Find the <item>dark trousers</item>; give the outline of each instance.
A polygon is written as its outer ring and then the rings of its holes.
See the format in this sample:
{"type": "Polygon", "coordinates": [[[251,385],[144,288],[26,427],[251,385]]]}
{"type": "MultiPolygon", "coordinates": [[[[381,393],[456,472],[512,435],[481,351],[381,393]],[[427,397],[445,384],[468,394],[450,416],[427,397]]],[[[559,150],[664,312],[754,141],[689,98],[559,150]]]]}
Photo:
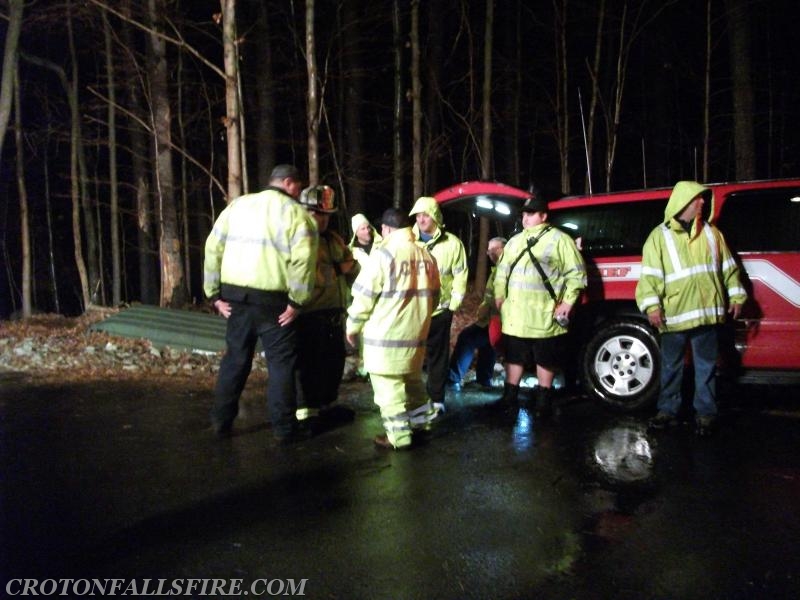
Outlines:
{"type": "Polygon", "coordinates": [[[426,387],[428,395],[433,402],[443,402],[445,394],[445,387],[448,377],[449,365],[450,333],[453,315],[452,311],[446,310],[440,314],[432,317],[431,323],[426,346],[427,382],[426,387]]]}
{"type": "Polygon", "coordinates": [[[298,350],[298,359],[297,366],[299,386],[298,393],[298,408],[320,409],[336,401],[344,369],[346,353],[343,315],[340,309],[314,311],[300,315],[297,320],[298,350]]]}
{"type": "Polygon", "coordinates": [[[215,398],[211,413],[212,422],[218,427],[229,427],[238,413],[239,400],[252,367],[252,362],[257,342],[260,338],[269,372],[266,393],[268,415],[275,434],[281,437],[291,433],[295,426],[296,395],[294,375],[296,363],[296,331],[294,323],[283,328],[277,323],[278,315],[285,310],[285,306],[254,304],[231,302],[232,312],[227,321],[226,341],[227,349],[222,359],[215,389],[215,398]]]}
{"type": "Polygon", "coordinates": [[[473,323],[462,330],[457,339],[450,362],[449,383],[461,383],[473,360],[473,355],[477,349],[476,374],[476,381],[482,385],[491,385],[496,357],[496,353],[490,342],[488,326],[483,326],[473,323]]]}

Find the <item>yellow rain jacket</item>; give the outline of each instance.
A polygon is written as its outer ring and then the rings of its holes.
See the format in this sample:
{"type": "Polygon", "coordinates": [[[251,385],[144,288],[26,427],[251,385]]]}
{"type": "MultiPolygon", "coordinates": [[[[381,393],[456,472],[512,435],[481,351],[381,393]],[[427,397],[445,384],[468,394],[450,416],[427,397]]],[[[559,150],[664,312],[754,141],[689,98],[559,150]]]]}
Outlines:
{"type": "Polygon", "coordinates": [[[554,314],[557,303],[550,295],[541,276],[526,251],[528,240],[534,238],[548,228],[532,248],[532,252],[541,265],[559,301],[575,304],[586,285],[586,271],[583,259],[575,243],[569,235],[545,222],[522,231],[509,240],[497,265],[494,283],[494,295],[496,299],[503,299],[501,310],[502,332],[512,336],[535,339],[552,337],[566,333],[566,329],[555,321],[554,314]]]}
{"type": "Polygon", "coordinates": [[[410,212],[410,217],[419,213],[426,213],[431,216],[438,227],[432,238],[425,242],[421,241],[419,227],[415,224],[412,229],[418,244],[428,250],[436,261],[441,281],[441,293],[438,305],[433,314],[438,315],[446,310],[457,311],[462,303],[466,293],[468,278],[468,267],[465,249],[461,240],[454,235],[444,230],[443,217],[437,202],[434,197],[420,197],[410,212]]]}
{"type": "Polygon", "coordinates": [[[220,298],[222,286],[227,285],[263,291],[288,292],[289,302],[298,308],[309,300],[314,284],[318,245],[317,227],[305,209],[291,197],[278,188],[268,188],[262,192],[244,195],[232,201],[219,215],[205,245],[204,278],[204,294],[213,301],[220,298]]]}
{"type": "Polygon", "coordinates": [[[725,322],[727,304],[743,304],[748,296],[741,283],[739,267],[733,257],[721,232],[713,225],[703,220],[698,213],[688,233],[676,218],[698,194],[707,194],[710,198],[710,214],[713,215],[713,193],[707,188],[694,181],[682,181],[677,183],[670,196],[664,214],[664,221],[651,232],[643,246],[641,274],[636,289],[636,300],[641,312],[649,313],[663,307],[666,322],[662,332],[682,331],[705,325],[711,325],[725,322]]]}
{"type": "Polygon", "coordinates": [[[349,287],[355,276],[356,264],[350,273],[343,274],[338,265],[355,260],[353,254],[337,232],[330,230],[326,230],[319,235],[319,247],[317,257],[316,279],[311,298],[304,307],[304,312],[333,309],[345,309],[349,303],[350,297],[349,287]]]}
{"type": "Polygon", "coordinates": [[[363,266],[352,288],[353,301],[349,308],[346,328],[347,334],[361,334],[363,343],[364,368],[368,372],[385,375],[398,375],[412,372],[422,368],[430,322],[440,291],[439,273],[435,262],[427,250],[417,246],[410,228],[397,229],[384,239],[380,247],[374,249],[369,260],[363,266]]]}

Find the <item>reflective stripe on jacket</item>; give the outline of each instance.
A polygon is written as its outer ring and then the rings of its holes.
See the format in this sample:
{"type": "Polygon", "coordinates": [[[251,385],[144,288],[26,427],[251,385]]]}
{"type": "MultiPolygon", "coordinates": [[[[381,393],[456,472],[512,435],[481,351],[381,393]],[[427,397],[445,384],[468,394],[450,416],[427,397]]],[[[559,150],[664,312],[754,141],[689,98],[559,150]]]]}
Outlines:
{"type": "Polygon", "coordinates": [[[666,320],[663,332],[688,330],[699,326],[724,323],[728,302],[740,304],[746,300],[747,295],[741,283],[738,265],[734,259],[720,231],[711,224],[699,221],[692,226],[692,234],[686,232],[679,222],[673,219],[669,223],[660,225],[651,232],[643,247],[641,275],[636,288],[636,300],[640,310],[647,313],[663,307],[666,320]]]}
{"type": "Polygon", "coordinates": [[[420,246],[426,248],[434,258],[438,267],[441,284],[441,294],[434,315],[438,315],[446,310],[456,311],[462,303],[466,293],[468,278],[468,267],[465,249],[460,239],[439,227],[431,239],[426,242],[421,241],[418,227],[415,223],[413,230],[415,238],[420,246]]]}
{"type": "Polygon", "coordinates": [[[586,285],[586,271],[583,259],[575,243],[569,235],[545,222],[517,233],[508,241],[497,267],[494,285],[495,298],[504,300],[501,309],[502,333],[523,338],[548,338],[565,333],[565,329],[554,320],[556,302],[549,293],[541,276],[526,251],[528,240],[537,236],[546,228],[551,227],[538,241],[531,250],[547,276],[558,300],[574,305],[586,285]]]}
{"type": "Polygon", "coordinates": [[[300,306],[309,299],[314,282],[318,241],[317,228],[307,211],[292,198],[277,188],[269,188],[261,192],[242,196],[232,201],[219,215],[205,243],[204,292],[208,298],[219,298],[221,283],[260,290],[288,292],[290,301],[300,306]]]}
{"type": "Polygon", "coordinates": [[[374,248],[368,261],[363,265],[351,291],[353,300],[348,310],[347,334],[361,334],[363,342],[364,369],[369,372],[388,375],[408,373],[422,368],[426,342],[433,310],[437,303],[440,289],[439,273],[435,262],[428,252],[414,243],[414,237],[410,227],[395,231],[384,239],[380,247],[374,248]]]}

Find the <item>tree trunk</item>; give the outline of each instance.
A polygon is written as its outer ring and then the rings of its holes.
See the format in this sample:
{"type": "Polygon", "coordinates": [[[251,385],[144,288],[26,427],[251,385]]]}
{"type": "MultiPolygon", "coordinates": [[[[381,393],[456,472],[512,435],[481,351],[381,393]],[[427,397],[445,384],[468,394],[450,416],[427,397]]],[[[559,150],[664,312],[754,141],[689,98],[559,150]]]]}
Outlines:
{"type": "Polygon", "coordinates": [[[17,71],[18,53],[18,43],[22,24],[24,7],[24,0],[8,0],[8,23],[4,48],[2,76],[0,83],[0,157],[2,157],[2,150],[13,101],[14,75],[17,71]]]}
{"type": "Polygon", "coordinates": [[[112,306],[119,306],[121,302],[121,254],[119,234],[120,230],[117,161],[116,123],[116,97],[115,74],[111,30],[107,12],[103,10],[103,28],[106,57],[106,72],[109,100],[107,109],[108,121],[109,172],[110,220],[109,224],[111,243],[112,273],[112,306]]]}
{"type": "Polygon", "coordinates": [[[412,202],[423,195],[422,169],[421,158],[422,126],[420,61],[419,18],[419,0],[411,0],[411,88],[412,110],[412,146],[413,182],[412,186],[413,192],[412,202]]]}
{"type": "Polygon", "coordinates": [[[83,227],[85,233],[86,253],[85,257],[88,274],[88,286],[89,302],[98,304],[102,295],[102,282],[99,264],[98,237],[98,229],[95,215],[96,209],[96,199],[88,191],[88,175],[82,137],[79,101],[79,77],[77,53],[75,47],[72,20],[72,2],[67,3],[67,25],[69,49],[72,66],[72,79],[70,83],[70,91],[74,137],[73,141],[76,145],[77,172],[79,179],[80,202],[82,207],[83,227]]]}
{"type": "Polygon", "coordinates": [[[254,55],[257,75],[255,84],[258,120],[256,124],[257,174],[257,185],[259,189],[263,189],[267,186],[270,172],[276,161],[275,134],[275,99],[273,77],[269,12],[264,2],[259,2],[258,18],[255,24],[256,30],[256,37],[260,42],[255,44],[254,55]]]}
{"type": "Polygon", "coordinates": [[[588,116],[586,127],[586,140],[587,170],[584,187],[584,192],[588,193],[592,190],[591,171],[593,152],[596,113],[599,100],[599,82],[600,62],[602,54],[604,24],[606,0],[600,0],[598,8],[597,23],[595,35],[595,52],[593,61],[590,71],[590,75],[592,83],[588,116]]]}
{"type": "Polygon", "coordinates": [[[22,318],[29,318],[32,314],[32,280],[29,208],[24,168],[24,148],[22,132],[22,110],[17,64],[15,60],[13,77],[14,87],[15,126],[16,164],[17,185],[19,194],[20,214],[21,249],[22,259],[21,285],[22,289],[22,318]]]}
{"type": "MultiPolygon", "coordinates": [[[[49,145],[45,149],[45,159],[43,165],[43,171],[44,175],[43,179],[44,191],[45,212],[48,242],[48,268],[52,291],[54,312],[61,315],[61,310],[58,292],[59,288],[56,275],[53,230],[53,225],[51,205],[50,176],[48,161],[49,155],[47,149],[49,145]]],[[[48,139],[50,135],[48,131],[48,139]]]]}
{"type": "MultiPolygon", "coordinates": [[[[423,179],[426,189],[432,191],[440,188],[439,179],[439,166],[441,153],[439,141],[443,135],[442,128],[442,95],[440,83],[442,65],[446,62],[443,46],[445,41],[439,32],[441,25],[448,17],[444,15],[444,10],[450,10],[450,6],[446,6],[442,0],[430,0],[425,5],[427,12],[426,18],[428,34],[424,44],[426,56],[424,72],[426,86],[424,120],[426,124],[423,149],[423,179]]],[[[445,185],[452,182],[447,181],[445,185]]]]}
{"type": "Polygon", "coordinates": [[[739,180],[755,179],[755,154],[753,112],[753,91],[750,40],[750,24],[747,7],[749,2],[741,0],[726,0],[727,15],[729,26],[730,60],[732,72],[732,81],[734,117],[734,138],[736,169],[735,177],[739,180]]]}
{"type": "Polygon", "coordinates": [[[343,38],[344,86],[344,125],[345,142],[343,146],[345,154],[345,166],[347,174],[349,207],[352,213],[365,213],[366,191],[366,171],[365,167],[362,120],[364,89],[363,78],[364,68],[362,64],[360,47],[361,35],[361,27],[357,26],[359,17],[363,10],[362,3],[354,0],[343,3],[343,19],[349,33],[343,38]]]}
{"type": "Polygon", "coordinates": [[[165,0],[148,0],[148,9],[153,31],[149,34],[150,72],[150,92],[153,126],[155,134],[154,147],[156,188],[157,192],[159,225],[159,254],[161,273],[161,283],[160,306],[179,307],[185,303],[187,296],[185,285],[175,202],[173,166],[172,167],[171,113],[168,82],[169,78],[165,42],[157,34],[162,28],[162,20],[166,12],[165,0]]]}
{"type": "MultiPolygon", "coordinates": [[[[145,304],[157,304],[159,299],[159,291],[157,287],[158,276],[156,268],[156,245],[154,231],[155,220],[153,213],[149,174],[151,170],[147,160],[148,152],[148,144],[143,126],[136,122],[145,112],[142,90],[139,83],[143,78],[132,52],[128,50],[123,55],[123,79],[125,83],[127,112],[135,117],[129,120],[131,175],[135,210],[139,300],[145,304]]],[[[130,22],[131,0],[125,0],[119,4],[123,18],[121,34],[127,49],[136,48],[135,35],[130,22]]]]}
{"type": "Polygon", "coordinates": [[[242,162],[240,132],[240,119],[238,85],[238,54],[236,46],[236,0],[221,0],[221,4],[223,16],[223,42],[225,77],[226,118],[225,123],[227,138],[228,176],[227,193],[229,201],[242,195],[242,162]]]}
{"type": "Polygon", "coordinates": [[[556,60],[556,104],[555,109],[556,115],[557,139],[560,161],[560,172],[561,192],[570,193],[571,188],[569,172],[569,118],[568,95],[568,73],[566,27],[567,0],[554,0],[555,16],[556,46],[555,50],[556,60]]]}
{"type": "Polygon", "coordinates": [[[394,60],[394,99],[393,122],[393,188],[392,203],[395,208],[399,208],[403,205],[404,185],[403,187],[404,173],[403,130],[404,109],[403,60],[403,39],[400,14],[399,0],[393,0],[392,13],[394,60]]]}
{"type": "Polygon", "coordinates": [[[83,256],[80,215],[81,205],[79,166],[81,146],[81,139],[77,96],[73,92],[73,87],[67,79],[65,72],[60,66],[47,60],[24,54],[19,55],[31,63],[48,69],[54,72],[57,76],[67,97],[71,119],[70,140],[70,194],[72,205],[72,231],[74,255],[82,293],[82,305],[80,309],[84,310],[90,305],[89,280],[83,256]]]}
{"type": "MultiPolygon", "coordinates": [[[[484,40],[484,58],[483,63],[484,69],[482,111],[482,122],[483,120],[481,151],[481,179],[485,181],[492,179],[492,157],[493,153],[492,140],[492,102],[491,97],[493,65],[492,58],[493,46],[494,0],[486,0],[486,6],[484,40]]],[[[484,249],[488,247],[489,231],[489,222],[485,216],[480,218],[478,253],[474,287],[477,294],[482,297],[484,292],[487,278],[487,255],[484,249]]]]}
{"type": "Polygon", "coordinates": [[[706,7],[706,34],[704,80],[703,132],[703,152],[702,181],[708,181],[709,173],[709,155],[710,133],[710,108],[711,54],[712,50],[711,27],[711,0],[707,0],[706,7]]]}
{"type": "Polygon", "coordinates": [[[316,185],[319,181],[319,152],[318,145],[319,123],[319,103],[317,81],[317,68],[315,52],[314,19],[315,6],[313,0],[306,0],[305,26],[306,28],[305,39],[307,75],[308,84],[307,99],[308,161],[308,185],[316,185]]]}

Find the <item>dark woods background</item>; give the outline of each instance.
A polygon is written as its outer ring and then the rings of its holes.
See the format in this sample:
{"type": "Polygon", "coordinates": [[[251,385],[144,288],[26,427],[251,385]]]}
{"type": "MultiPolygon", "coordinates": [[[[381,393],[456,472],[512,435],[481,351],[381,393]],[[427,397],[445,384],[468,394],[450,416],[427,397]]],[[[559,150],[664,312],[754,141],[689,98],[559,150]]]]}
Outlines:
{"type": "MultiPolygon", "coordinates": [[[[485,146],[482,90],[485,80],[486,2],[465,0],[316,0],[314,22],[319,100],[319,181],[333,185],[343,205],[338,228],[349,239],[349,216],[362,211],[374,220],[389,204],[409,208],[413,201],[412,6],[419,8],[420,173],[422,191],[428,195],[455,182],[485,177],[525,188],[533,182],[551,196],[588,191],[587,159],[593,192],[668,185],[683,177],[710,181],[796,176],[800,171],[797,125],[800,109],[799,9],[796,0],[494,1],[491,56],[490,147],[485,146]]],[[[86,309],[74,244],[79,238],[91,303],[109,305],[135,301],[176,305],[202,302],[202,246],[215,217],[225,205],[228,159],[220,2],[211,0],[142,0],[25,1],[18,60],[19,105],[14,104],[0,159],[0,223],[1,233],[0,318],[20,309],[23,286],[21,208],[27,202],[33,309],[75,315],[86,309]],[[164,294],[165,260],[179,260],[183,278],[164,294]],[[166,127],[171,135],[170,172],[156,166],[166,127]],[[150,42],[152,30],[163,32],[164,54],[159,61],[150,42]],[[156,122],[158,107],[169,110],[169,126],[156,122]],[[156,86],[158,69],[166,73],[166,87],[156,86]],[[71,160],[76,138],[82,161],[71,160]],[[112,226],[113,206],[118,206],[118,224],[112,226]],[[70,90],[77,110],[70,113],[70,90]]],[[[235,1],[247,190],[261,190],[272,165],[289,161],[308,171],[306,3],[299,0],[239,0],[235,1]]],[[[11,0],[0,1],[4,42],[11,0]]]]}

